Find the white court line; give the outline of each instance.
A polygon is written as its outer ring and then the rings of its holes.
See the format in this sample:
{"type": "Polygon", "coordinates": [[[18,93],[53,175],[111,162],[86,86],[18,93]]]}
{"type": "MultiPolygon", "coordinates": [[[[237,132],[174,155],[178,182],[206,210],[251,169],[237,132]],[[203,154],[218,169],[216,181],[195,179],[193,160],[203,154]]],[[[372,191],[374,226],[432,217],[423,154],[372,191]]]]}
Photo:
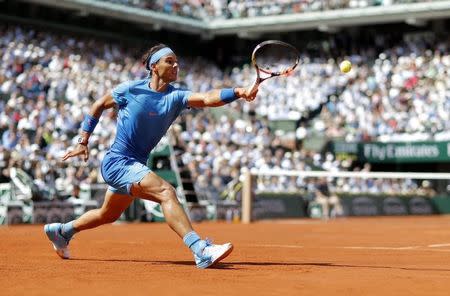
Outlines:
{"type": "Polygon", "coordinates": [[[261,220],[257,222],[259,223],[263,223],[286,224],[290,224],[299,225],[297,224],[303,225],[318,224],[322,224],[328,222],[325,220],[318,220],[320,219],[312,220],[284,220],[280,219],[276,220],[264,219],[266,220],[261,220]]]}
{"type": "Polygon", "coordinates": [[[435,244],[429,245],[426,247],[434,248],[445,247],[450,246],[450,243],[447,243],[443,244],[435,244]]]}
{"type": "Polygon", "coordinates": [[[348,247],[339,247],[337,248],[350,249],[364,249],[371,250],[369,249],[376,250],[408,250],[420,248],[420,246],[415,246],[397,247],[368,247],[354,246],[350,246],[348,247]]]}
{"type": "Polygon", "coordinates": [[[269,247],[282,248],[303,248],[303,246],[297,245],[284,245],[268,244],[254,244],[256,245],[251,245],[253,248],[253,246],[260,247],[266,247],[271,248],[269,247]]]}
{"type": "MultiPolygon", "coordinates": [[[[416,251],[433,251],[446,252],[450,252],[450,249],[428,249],[431,248],[436,248],[441,247],[450,246],[450,242],[449,244],[437,244],[425,246],[413,246],[395,247],[373,246],[375,247],[365,246],[359,246],[327,247],[313,247],[316,249],[340,249],[361,250],[382,250],[405,251],[411,250],[416,251]]],[[[297,245],[292,245],[270,244],[253,244],[249,245],[245,245],[245,247],[252,247],[275,248],[282,248],[301,249],[310,248],[305,246],[297,245]]]]}
{"type": "MultiPolygon", "coordinates": [[[[337,249],[341,248],[346,249],[360,249],[365,250],[363,249],[371,250],[369,249],[376,250],[407,250],[420,248],[420,246],[416,246],[398,247],[371,247],[353,246],[350,246],[346,247],[325,247],[326,248],[330,248],[337,249]]],[[[253,244],[255,245],[251,245],[251,247],[258,247],[277,248],[305,248],[304,246],[298,245],[287,245],[267,244],[253,244]]],[[[319,249],[324,247],[317,247],[319,248],[319,249]]]]}

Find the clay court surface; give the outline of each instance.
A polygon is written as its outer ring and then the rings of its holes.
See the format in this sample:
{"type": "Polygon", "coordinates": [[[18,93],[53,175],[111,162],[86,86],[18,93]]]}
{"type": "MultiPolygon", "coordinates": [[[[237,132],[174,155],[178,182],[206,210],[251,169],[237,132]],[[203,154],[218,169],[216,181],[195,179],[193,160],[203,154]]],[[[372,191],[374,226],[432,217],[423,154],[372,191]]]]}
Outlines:
{"type": "Polygon", "coordinates": [[[55,254],[40,225],[26,226],[0,227],[0,295],[217,295],[440,295],[450,295],[450,216],[433,216],[424,217],[346,218],[327,222],[307,219],[301,220],[262,221],[250,225],[219,223],[201,223],[194,226],[200,234],[212,237],[219,243],[231,240],[235,246],[233,253],[215,268],[200,270],[195,268],[191,255],[174,233],[163,223],[109,225],[78,234],[71,244],[72,260],[62,260],[55,254]]]}

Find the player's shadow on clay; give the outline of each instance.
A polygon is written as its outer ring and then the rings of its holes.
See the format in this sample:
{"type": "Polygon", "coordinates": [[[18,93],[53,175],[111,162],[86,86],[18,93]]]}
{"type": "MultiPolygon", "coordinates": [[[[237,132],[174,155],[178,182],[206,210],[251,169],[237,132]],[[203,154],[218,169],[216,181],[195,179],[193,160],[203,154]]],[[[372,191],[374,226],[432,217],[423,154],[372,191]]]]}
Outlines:
{"type": "Polygon", "coordinates": [[[390,266],[384,266],[362,265],[339,264],[331,263],[312,262],[284,263],[276,263],[270,262],[272,263],[258,262],[231,262],[226,264],[237,265],[241,265],[243,266],[248,265],[253,266],[251,265],[260,266],[272,265],[283,266],[315,266],[322,267],[345,268],[363,268],[368,269],[366,268],[381,269],[396,269],[400,270],[421,271],[439,271],[450,272],[450,269],[428,268],[412,267],[390,266]]]}
{"type": "MultiPolygon", "coordinates": [[[[231,261],[229,262],[220,262],[208,268],[209,269],[226,269],[233,270],[244,269],[249,266],[296,266],[300,267],[315,266],[322,267],[345,268],[360,268],[387,269],[391,269],[415,271],[431,271],[450,272],[450,269],[427,268],[413,267],[389,266],[358,265],[316,262],[240,262],[235,262],[231,261]]],[[[124,259],[103,259],[73,258],[72,260],[106,262],[121,262],[144,263],[156,265],[176,265],[195,266],[194,262],[189,260],[188,261],[148,260],[124,259]]]]}
{"type": "MultiPolygon", "coordinates": [[[[182,265],[191,266],[195,267],[195,263],[192,261],[172,261],[162,260],[158,261],[152,260],[128,259],[107,259],[87,258],[72,258],[69,260],[78,261],[86,261],[103,262],[107,263],[108,262],[120,262],[141,263],[145,263],[155,265],[182,265]]],[[[232,264],[219,262],[213,266],[209,267],[209,269],[235,269],[232,264]]]]}

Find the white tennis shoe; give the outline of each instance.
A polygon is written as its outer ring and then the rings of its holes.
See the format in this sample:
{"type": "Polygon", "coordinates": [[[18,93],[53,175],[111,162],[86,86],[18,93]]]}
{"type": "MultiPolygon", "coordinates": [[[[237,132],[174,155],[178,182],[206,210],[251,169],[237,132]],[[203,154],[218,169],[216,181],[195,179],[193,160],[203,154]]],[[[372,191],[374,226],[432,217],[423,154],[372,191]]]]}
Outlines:
{"type": "Polygon", "coordinates": [[[52,243],[54,249],[58,255],[59,256],[63,259],[69,259],[70,255],[68,246],[70,239],[66,239],[61,233],[62,224],[60,223],[54,223],[50,224],[46,224],[44,227],[44,231],[49,239],[52,243]]]}
{"type": "Polygon", "coordinates": [[[227,243],[220,245],[212,244],[208,239],[203,241],[205,245],[201,256],[194,255],[195,261],[198,268],[204,269],[212,266],[228,256],[233,250],[233,246],[231,243],[227,243]]]}

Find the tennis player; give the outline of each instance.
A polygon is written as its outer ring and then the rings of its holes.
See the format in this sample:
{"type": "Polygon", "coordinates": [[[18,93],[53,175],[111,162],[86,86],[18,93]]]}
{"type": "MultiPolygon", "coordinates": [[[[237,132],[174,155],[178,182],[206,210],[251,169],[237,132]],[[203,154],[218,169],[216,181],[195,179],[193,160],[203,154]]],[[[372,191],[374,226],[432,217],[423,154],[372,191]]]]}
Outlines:
{"type": "Polygon", "coordinates": [[[195,93],[173,87],[170,83],[176,81],[179,67],[177,57],[171,49],[163,44],[158,44],[150,49],[143,57],[142,61],[149,73],[148,79],[124,82],[94,103],[82,124],[82,131],[77,144],[73,151],[69,151],[62,157],[64,161],[72,157],[81,156],[85,161],[89,158],[88,141],[103,111],[115,107],[119,108],[116,138],[101,164],[101,172],[104,179],[109,186],[102,207],[85,213],[77,219],[66,224],[56,223],[44,225],[44,230],[58,255],[65,260],[69,258],[69,242],[75,233],[116,221],[135,198],[142,198],[160,203],[167,223],[183,240],[185,244],[192,251],[197,268],[207,268],[229,255],[233,248],[231,243],[219,245],[203,239],[196,233],[178,200],[174,188],[167,182],[151,171],[145,164],[150,151],[154,148],[183,109],[190,107],[198,108],[222,106],[241,98],[251,101],[255,99],[258,90],[251,91],[252,87],[244,88],[228,88],[212,90],[205,93],[195,93]]]}

